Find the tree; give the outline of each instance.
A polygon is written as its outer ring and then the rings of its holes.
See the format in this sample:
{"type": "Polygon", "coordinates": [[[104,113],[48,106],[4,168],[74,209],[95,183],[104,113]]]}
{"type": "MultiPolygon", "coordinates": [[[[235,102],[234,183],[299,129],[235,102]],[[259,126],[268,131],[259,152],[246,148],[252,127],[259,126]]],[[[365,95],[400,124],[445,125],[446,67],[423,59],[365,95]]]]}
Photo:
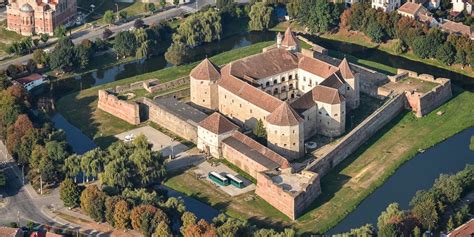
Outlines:
{"type": "Polygon", "coordinates": [[[399,231],[398,226],[394,223],[389,223],[391,224],[384,225],[382,229],[379,229],[378,236],[381,237],[396,237],[401,236],[401,232],[399,231]]]}
{"type": "Polygon", "coordinates": [[[120,229],[125,229],[129,228],[130,224],[130,211],[128,203],[124,200],[119,200],[116,204],[114,211],[114,223],[115,223],[114,227],[116,227],[120,229]]]}
{"type": "Polygon", "coordinates": [[[197,220],[197,218],[194,213],[187,211],[182,214],[181,219],[182,225],[180,229],[181,232],[184,236],[185,230],[186,228],[192,225],[196,224],[197,220]]]}
{"type": "Polygon", "coordinates": [[[170,228],[168,224],[164,222],[160,222],[157,227],[154,236],[157,237],[168,237],[173,236],[173,235],[170,228]]]}
{"type": "Polygon", "coordinates": [[[105,23],[109,24],[113,24],[115,21],[115,15],[113,11],[112,10],[108,10],[104,12],[103,19],[105,23]]]}
{"type": "Polygon", "coordinates": [[[148,3],[147,5],[148,11],[153,12],[157,11],[156,10],[156,7],[154,3],[148,3]]]}
{"type": "Polygon", "coordinates": [[[258,138],[265,140],[267,136],[267,133],[262,120],[260,119],[259,119],[256,124],[255,128],[253,130],[253,134],[258,138]]]}
{"type": "Polygon", "coordinates": [[[382,27],[378,22],[374,21],[373,21],[369,23],[369,24],[366,31],[367,36],[371,38],[374,43],[380,43],[382,42],[384,37],[384,33],[382,27]]]}
{"type": "Polygon", "coordinates": [[[448,221],[447,224],[447,231],[450,232],[456,228],[454,223],[453,216],[450,216],[448,221]]]}
{"type": "Polygon", "coordinates": [[[14,124],[9,127],[7,133],[6,145],[8,149],[11,153],[14,153],[17,149],[18,145],[20,144],[21,140],[22,137],[31,133],[34,131],[33,125],[31,121],[28,116],[29,115],[24,114],[20,114],[17,118],[14,124]]]}
{"type": "Polygon", "coordinates": [[[365,237],[372,237],[376,236],[376,232],[374,227],[370,224],[367,224],[359,228],[353,229],[348,233],[345,233],[341,235],[344,236],[351,236],[360,237],[358,236],[365,237]]]}
{"type": "Polygon", "coordinates": [[[445,43],[439,47],[436,52],[436,55],[435,55],[438,60],[447,65],[449,65],[453,64],[455,60],[455,56],[454,49],[449,43],[445,43]]]}
{"type": "Polygon", "coordinates": [[[109,28],[105,28],[102,35],[102,39],[107,40],[111,35],[112,37],[113,33],[109,28]]]}
{"type": "Polygon", "coordinates": [[[186,45],[179,41],[171,44],[171,45],[167,50],[165,54],[165,57],[166,61],[176,66],[180,65],[189,61],[191,56],[190,55],[190,51],[186,45]]]}
{"type": "Polygon", "coordinates": [[[430,51],[432,46],[429,43],[426,37],[427,36],[421,36],[416,38],[415,38],[413,42],[412,47],[414,54],[419,57],[425,59],[423,58],[428,58],[430,55],[430,51]]]}
{"type": "Polygon", "coordinates": [[[138,46],[138,43],[136,39],[134,34],[128,31],[124,31],[116,34],[113,47],[118,57],[122,57],[122,58],[134,55],[136,50],[138,46]]]}
{"type": "Polygon", "coordinates": [[[77,62],[79,65],[81,69],[82,69],[86,68],[89,64],[91,55],[91,50],[86,46],[81,44],[75,47],[75,51],[77,62]]]}
{"type": "Polygon", "coordinates": [[[81,192],[80,187],[70,179],[66,178],[60,185],[60,197],[63,202],[64,202],[64,206],[71,208],[78,206],[80,204],[80,200],[81,192]]]}
{"type": "Polygon", "coordinates": [[[54,36],[60,38],[66,37],[67,30],[66,29],[64,26],[65,25],[61,25],[57,26],[54,30],[54,36]]]}
{"type": "Polygon", "coordinates": [[[150,192],[143,188],[138,188],[140,189],[125,189],[122,193],[122,197],[132,204],[132,206],[137,206],[141,204],[150,205],[151,205],[155,206],[160,204],[161,199],[155,191],[150,192]]]}
{"type": "Polygon", "coordinates": [[[421,231],[419,227],[417,225],[413,230],[413,237],[421,237],[421,231]]]}
{"type": "Polygon", "coordinates": [[[223,214],[220,214],[220,215],[214,218],[213,221],[217,228],[217,232],[218,236],[227,236],[231,237],[236,236],[234,237],[241,236],[248,236],[251,232],[251,228],[249,228],[248,223],[235,218],[229,217],[223,214]]]}
{"type": "Polygon", "coordinates": [[[43,65],[47,65],[48,59],[48,57],[45,51],[41,49],[37,49],[33,52],[33,56],[32,57],[36,64],[43,65]]]}
{"type": "Polygon", "coordinates": [[[377,226],[379,230],[383,228],[384,226],[388,224],[393,223],[393,220],[400,219],[403,213],[403,212],[400,208],[398,203],[393,203],[389,204],[385,211],[384,211],[379,215],[378,219],[377,226]]]}
{"type": "Polygon", "coordinates": [[[436,208],[436,203],[432,193],[425,191],[418,191],[413,198],[410,203],[412,214],[417,218],[424,228],[430,230],[436,228],[439,218],[436,208]]]}
{"type": "Polygon", "coordinates": [[[139,18],[140,19],[136,19],[134,22],[134,27],[137,29],[143,28],[145,25],[144,21],[143,20],[139,18]]]}
{"type": "Polygon", "coordinates": [[[82,192],[80,200],[81,202],[81,208],[95,221],[100,222],[104,221],[105,217],[105,200],[106,196],[103,192],[98,189],[96,185],[90,185],[82,192]]]}
{"type": "Polygon", "coordinates": [[[108,223],[114,227],[116,227],[115,222],[114,215],[117,202],[118,202],[123,199],[120,198],[122,197],[116,196],[107,196],[105,200],[105,212],[104,214],[106,222],[108,223]]]}
{"type": "Polygon", "coordinates": [[[77,182],[77,176],[81,171],[81,157],[75,154],[74,154],[66,158],[64,163],[65,173],[67,177],[75,179],[74,180],[74,182],[77,182]]]}
{"type": "Polygon", "coordinates": [[[258,2],[254,4],[251,7],[249,14],[250,21],[249,22],[249,29],[251,30],[258,31],[265,30],[269,28],[273,25],[273,8],[269,6],[267,6],[262,2],[258,2]]]}
{"type": "Polygon", "coordinates": [[[326,32],[337,25],[339,20],[340,13],[338,8],[332,3],[328,1],[324,0],[305,0],[301,3],[307,6],[301,8],[298,16],[298,20],[308,27],[311,32],[316,33],[322,33],[326,32]]]}
{"type": "Polygon", "coordinates": [[[217,237],[217,231],[214,225],[207,223],[205,220],[201,219],[196,224],[190,225],[187,226],[184,231],[184,237],[217,237]]]}
{"type": "Polygon", "coordinates": [[[146,236],[151,236],[157,227],[160,222],[164,222],[168,224],[169,220],[165,213],[162,210],[150,205],[141,205],[134,208],[131,213],[130,217],[133,229],[141,233],[146,236]]]}
{"type": "Polygon", "coordinates": [[[126,20],[128,17],[128,12],[126,11],[120,11],[119,14],[119,19],[122,20],[126,20]]]}
{"type": "Polygon", "coordinates": [[[40,35],[40,39],[43,43],[47,43],[47,42],[49,39],[49,35],[44,33],[43,33],[41,34],[40,35]]]}
{"type": "Polygon", "coordinates": [[[163,8],[166,6],[166,1],[164,0],[160,0],[160,7],[163,8]]]}
{"type": "Polygon", "coordinates": [[[104,172],[100,174],[99,178],[102,184],[112,187],[117,188],[120,192],[127,188],[131,188],[136,187],[139,181],[135,172],[135,165],[126,158],[123,157],[112,161],[105,165],[104,172]]]}
{"type": "Polygon", "coordinates": [[[6,90],[1,90],[0,93],[0,111],[2,111],[2,113],[0,113],[0,136],[4,138],[5,139],[7,139],[7,131],[8,127],[14,123],[21,112],[21,108],[19,104],[17,102],[15,97],[6,90]]]}
{"type": "Polygon", "coordinates": [[[181,24],[176,33],[173,37],[175,42],[180,41],[188,46],[193,47],[197,46],[205,42],[211,42],[214,40],[218,40],[221,38],[222,30],[221,18],[220,13],[213,9],[209,9],[209,10],[192,15],[186,18],[181,24]]]}
{"type": "Polygon", "coordinates": [[[72,70],[75,66],[76,61],[76,57],[74,45],[72,41],[69,38],[65,37],[60,39],[52,52],[51,51],[50,58],[50,65],[52,69],[59,70],[65,72],[72,70]]]}
{"type": "Polygon", "coordinates": [[[398,42],[396,42],[394,47],[395,53],[399,55],[405,53],[407,51],[407,47],[403,41],[399,40],[396,41],[398,42]]]}

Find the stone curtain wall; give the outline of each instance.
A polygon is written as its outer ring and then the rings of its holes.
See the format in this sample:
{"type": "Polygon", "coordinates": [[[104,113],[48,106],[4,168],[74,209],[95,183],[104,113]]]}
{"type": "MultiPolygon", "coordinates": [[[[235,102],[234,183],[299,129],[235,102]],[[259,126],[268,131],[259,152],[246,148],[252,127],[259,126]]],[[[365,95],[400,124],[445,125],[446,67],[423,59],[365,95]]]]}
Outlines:
{"type": "Polygon", "coordinates": [[[235,149],[232,147],[226,144],[225,139],[222,143],[222,156],[231,163],[235,165],[245,172],[256,179],[259,172],[267,170],[267,168],[249,157],[240,151],[235,149]]]}
{"type": "Polygon", "coordinates": [[[435,78],[431,75],[423,74],[419,74],[419,76],[416,72],[400,69],[398,69],[398,75],[402,75],[412,77],[421,80],[439,84],[439,85],[434,88],[430,91],[426,93],[422,93],[410,91],[405,92],[407,100],[407,107],[411,108],[415,113],[416,117],[421,117],[429,113],[449,100],[452,96],[451,84],[449,79],[443,78],[435,78]]]}
{"type": "Polygon", "coordinates": [[[302,191],[292,192],[287,191],[277,184],[273,183],[271,176],[273,172],[258,172],[257,177],[256,194],[262,198],[270,204],[293,220],[294,220],[303,214],[305,209],[320,195],[321,191],[319,175],[308,171],[302,171],[300,175],[308,175],[313,177],[302,191]]]}
{"type": "Polygon", "coordinates": [[[105,90],[99,90],[98,93],[99,100],[98,101],[98,108],[119,118],[126,121],[131,124],[136,125],[140,124],[139,107],[138,103],[133,102],[129,102],[122,100],[118,99],[114,94],[109,92],[105,90]]]}
{"type": "Polygon", "coordinates": [[[318,158],[307,166],[305,169],[315,172],[323,176],[331,169],[341,162],[356,150],[361,145],[365,142],[380,129],[394,118],[404,109],[405,101],[405,97],[402,93],[388,100],[382,107],[381,107],[372,114],[339,141],[323,156],[318,158]]]}
{"type": "Polygon", "coordinates": [[[174,88],[182,85],[189,84],[189,77],[187,76],[175,80],[163,83],[159,83],[159,79],[153,79],[142,81],[131,83],[129,84],[116,86],[113,92],[120,93],[141,89],[146,89],[149,93],[153,93],[162,90],[166,90],[174,88]]]}
{"type": "Polygon", "coordinates": [[[196,144],[197,144],[197,124],[191,121],[187,121],[179,117],[172,114],[165,109],[162,108],[151,100],[147,98],[144,98],[138,101],[140,104],[140,108],[142,112],[142,116],[148,118],[148,120],[154,122],[163,127],[171,131],[179,136],[196,144]]]}

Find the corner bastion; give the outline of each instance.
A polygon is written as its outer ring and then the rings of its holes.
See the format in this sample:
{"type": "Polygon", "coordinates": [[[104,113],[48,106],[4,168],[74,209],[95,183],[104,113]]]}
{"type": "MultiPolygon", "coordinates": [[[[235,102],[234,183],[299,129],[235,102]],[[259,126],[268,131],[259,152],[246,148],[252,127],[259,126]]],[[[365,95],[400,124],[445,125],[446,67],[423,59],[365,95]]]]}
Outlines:
{"type": "Polygon", "coordinates": [[[98,90],[98,108],[123,120],[131,124],[136,125],[140,124],[139,105],[135,102],[130,102],[123,100],[119,99],[115,93],[115,91],[109,90],[98,90]]]}

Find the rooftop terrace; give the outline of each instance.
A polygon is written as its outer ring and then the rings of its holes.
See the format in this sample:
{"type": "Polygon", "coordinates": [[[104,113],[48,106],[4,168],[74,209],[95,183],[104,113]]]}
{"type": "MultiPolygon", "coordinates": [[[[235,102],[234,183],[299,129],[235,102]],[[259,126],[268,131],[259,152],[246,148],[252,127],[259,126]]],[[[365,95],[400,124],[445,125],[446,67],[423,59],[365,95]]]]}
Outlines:
{"type": "Polygon", "coordinates": [[[283,190],[294,193],[302,191],[304,191],[306,186],[310,183],[312,176],[307,175],[299,173],[295,173],[291,174],[287,173],[280,173],[280,174],[273,176],[271,176],[272,181],[276,184],[280,186],[283,190]]]}

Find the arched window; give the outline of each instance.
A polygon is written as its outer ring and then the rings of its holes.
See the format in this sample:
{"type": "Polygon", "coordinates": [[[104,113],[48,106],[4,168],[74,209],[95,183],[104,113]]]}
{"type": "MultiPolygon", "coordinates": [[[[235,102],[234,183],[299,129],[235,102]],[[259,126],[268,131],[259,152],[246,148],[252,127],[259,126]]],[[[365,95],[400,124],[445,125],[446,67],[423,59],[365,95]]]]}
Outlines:
{"type": "Polygon", "coordinates": [[[277,79],[276,78],[273,82],[274,85],[278,83],[277,79]]]}
{"type": "Polygon", "coordinates": [[[287,79],[284,77],[282,77],[281,80],[283,82],[287,79]]]}
{"type": "Polygon", "coordinates": [[[270,82],[266,82],[266,86],[270,86],[270,82]]]}
{"type": "Polygon", "coordinates": [[[289,89],[292,90],[293,88],[293,84],[289,84],[289,89]]]}
{"type": "Polygon", "coordinates": [[[286,86],[283,86],[282,88],[282,92],[284,91],[288,91],[286,89],[286,86]]]}
{"type": "Polygon", "coordinates": [[[274,90],[274,94],[278,94],[279,92],[278,88],[275,88],[274,90]]]}

